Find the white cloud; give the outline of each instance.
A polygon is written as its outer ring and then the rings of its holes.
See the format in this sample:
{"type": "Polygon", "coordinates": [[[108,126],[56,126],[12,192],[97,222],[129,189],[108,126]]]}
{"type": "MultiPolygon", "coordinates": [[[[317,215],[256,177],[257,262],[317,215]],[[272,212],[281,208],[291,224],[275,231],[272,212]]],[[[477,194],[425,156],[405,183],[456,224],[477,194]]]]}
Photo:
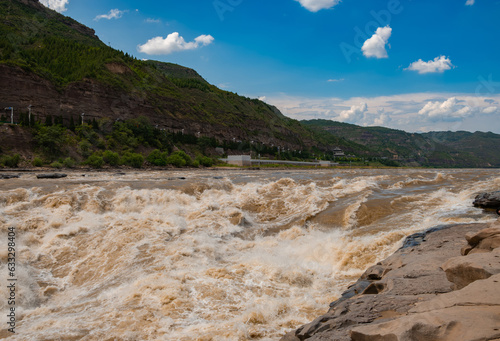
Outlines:
{"type": "Polygon", "coordinates": [[[442,102],[438,101],[433,102],[429,102],[419,111],[419,115],[423,115],[426,116],[433,121],[458,121],[473,115],[475,110],[471,106],[465,105],[455,97],[452,97],[442,102]]]}
{"type": "Polygon", "coordinates": [[[68,5],[69,1],[70,0],[40,0],[40,3],[49,8],[61,13],[67,10],[66,6],[68,5]]]}
{"type": "Polygon", "coordinates": [[[144,21],[147,23],[161,23],[161,20],[159,19],[148,18],[144,21]]]}
{"type": "Polygon", "coordinates": [[[465,5],[470,6],[474,5],[475,4],[475,0],[467,0],[465,5]]]}
{"type": "Polygon", "coordinates": [[[97,21],[101,19],[109,19],[107,20],[114,19],[118,19],[122,17],[125,12],[118,9],[112,9],[108,14],[104,14],[96,16],[93,20],[97,21]]]}
{"type": "Polygon", "coordinates": [[[341,0],[297,0],[303,7],[312,12],[316,12],[323,9],[327,9],[332,8],[338,4],[339,4],[341,0]]]}
{"type": "Polygon", "coordinates": [[[197,48],[200,44],[204,46],[208,45],[212,43],[214,39],[211,35],[201,35],[196,38],[195,39],[195,44],[198,46],[196,46],[197,48]]]}
{"type": "Polygon", "coordinates": [[[258,97],[259,100],[265,102],[267,98],[266,96],[262,96],[258,97]]]}
{"type": "Polygon", "coordinates": [[[327,82],[341,82],[345,80],[346,79],[341,78],[343,79],[328,79],[327,82]]]}
{"type": "Polygon", "coordinates": [[[388,41],[391,36],[392,32],[392,28],[388,26],[384,27],[379,27],[375,33],[372,37],[365,41],[362,47],[363,54],[367,57],[374,57],[379,59],[384,58],[388,58],[388,55],[385,46],[388,42],[388,41]]]}
{"type": "Polygon", "coordinates": [[[338,117],[338,120],[342,122],[346,122],[355,123],[359,122],[364,118],[364,114],[367,112],[368,108],[367,103],[362,103],[359,105],[353,105],[350,109],[342,111],[338,117]]]}
{"type": "Polygon", "coordinates": [[[186,42],[182,36],[180,36],[178,32],[173,32],[165,38],[160,37],[156,37],[149,40],[143,45],[139,45],[138,48],[139,51],[150,55],[154,55],[169,54],[174,52],[197,49],[201,46],[205,46],[211,44],[215,39],[210,35],[201,35],[197,37],[194,41],[190,42],[186,42]]]}
{"type": "Polygon", "coordinates": [[[500,95],[479,96],[475,94],[433,93],[409,93],[399,95],[372,97],[357,97],[346,99],[333,97],[323,98],[311,98],[288,96],[284,94],[272,96],[268,95],[266,102],[276,106],[286,116],[300,120],[306,120],[318,118],[336,120],[336,121],[348,119],[349,123],[365,126],[382,126],[412,132],[459,130],[476,131],[491,131],[500,134],[500,121],[492,115],[500,114],[500,95]],[[366,102],[366,110],[363,109],[366,102]]]}
{"type": "Polygon", "coordinates": [[[433,60],[425,62],[420,59],[418,61],[414,62],[407,68],[405,70],[417,71],[419,74],[434,73],[442,73],[447,70],[449,70],[454,67],[450,59],[444,56],[439,56],[433,60]]]}
{"type": "Polygon", "coordinates": [[[482,113],[487,114],[492,114],[497,112],[499,108],[494,106],[490,106],[492,107],[489,107],[482,109],[482,113]]]}
{"type": "Polygon", "coordinates": [[[385,126],[390,121],[390,117],[386,114],[385,113],[383,109],[379,111],[379,115],[374,118],[373,123],[372,125],[377,126],[385,126]]]}

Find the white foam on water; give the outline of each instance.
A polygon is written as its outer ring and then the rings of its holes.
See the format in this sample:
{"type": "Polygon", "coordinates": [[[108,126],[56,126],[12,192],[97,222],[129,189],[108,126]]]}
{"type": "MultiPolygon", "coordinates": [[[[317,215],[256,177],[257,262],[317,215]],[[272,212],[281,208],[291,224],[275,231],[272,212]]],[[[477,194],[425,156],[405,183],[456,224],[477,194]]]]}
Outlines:
{"type": "MultiPolygon", "coordinates": [[[[53,192],[34,187],[0,192],[0,227],[3,232],[10,226],[16,226],[18,233],[18,272],[20,293],[18,334],[11,336],[12,340],[58,339],[62,337],[86,340],[118,339],[125,340],[272,340],[325,312],[332,301],[369,266],[393,253],[407,234],[441,224],[492,221],[494,217],[470,206],[475,192],[491,190],[491,185],[500,186],[500,178],[492,171],[478,175],[464,171],[360,171],[351,170],[333,174],[326,171],[315,173],[289,172],[281,178],[278,174],[247,177],[241,182],[225,173],[223,179],[195,179],[189,185],[165,188],[165,176],[159,173],[148,183],[146,173],[128,174],[123,180],[110,182],[113,177],[106,174],[94,176],[96,183],[77,185],[72,177],[53,192]],[[315,220],[316,215],[332,209],[339,214],[338,225],[324,225],[315,220]]],[[[0,258],[5,261],[6,240],[0,238],[0,258]]],[[[0,273],[6,273],[5,262],[1,262],[0,273]]],[[[6,310],[6,303],[0,299],[0,309],[6,310]]],[[[6,297],[6,288],[1,286],[0,295],[6,297]]]]}

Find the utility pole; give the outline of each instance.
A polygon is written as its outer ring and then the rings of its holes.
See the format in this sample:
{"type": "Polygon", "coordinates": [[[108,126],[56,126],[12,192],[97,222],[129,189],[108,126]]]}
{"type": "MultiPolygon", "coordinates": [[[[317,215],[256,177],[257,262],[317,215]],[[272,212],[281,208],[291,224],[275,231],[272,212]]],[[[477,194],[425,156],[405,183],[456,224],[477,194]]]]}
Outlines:
{"type": "Polygon", "coordinates": [[[31,110],[32,106],[31,103],[28,107],[29,113],[29,126],[31,126],[31,110]]]}
{"type": "Polygon", "coordinates": [[[11,124],[13,124],[13,107],[6,107],[5,110],[11,110],[11,124]]]}

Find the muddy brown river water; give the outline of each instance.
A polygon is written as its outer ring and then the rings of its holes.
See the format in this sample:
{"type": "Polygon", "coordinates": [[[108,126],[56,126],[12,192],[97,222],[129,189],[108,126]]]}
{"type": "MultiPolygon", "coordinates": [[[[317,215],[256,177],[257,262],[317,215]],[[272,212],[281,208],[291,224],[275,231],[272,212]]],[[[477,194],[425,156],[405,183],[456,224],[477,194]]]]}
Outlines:
{"type": "Polygon", "coordinates": [[[75,172],[62,179],[36,179],[35,173],[25,173],[18,179],[0,180],[0,279],[0,309],[3,328],[0,338],[20,340],[277,340],[280,336],[326,312],[330,303],[369,266],[386,257],[399,248],[405,236],[437,225],[493,221],[497,216],[471,206],[476,193],[500,189],[500,170],[319,170],[211,170],[127,172],[121,175],[103,172],[82,174],[75,172]],[[7,332],[8,294],[8,228],[16,230],[16,334],[7,332]]]}

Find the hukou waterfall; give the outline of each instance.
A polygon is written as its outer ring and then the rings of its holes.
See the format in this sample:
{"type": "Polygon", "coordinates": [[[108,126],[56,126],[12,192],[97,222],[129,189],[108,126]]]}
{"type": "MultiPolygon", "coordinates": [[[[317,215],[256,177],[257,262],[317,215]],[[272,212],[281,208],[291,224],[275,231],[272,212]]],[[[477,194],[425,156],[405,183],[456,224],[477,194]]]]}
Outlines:
{"type": "Polygon", "coordinates": [[[439,225],[495,221],[497,217],[471,205],[476,194],[500,187],[500,176],[497,170],[359,169],[296,170],[204,170],[101,172],[71,172],[63,179],[37,179],[35,173],[24,173],[20,178],[0,181],[0,200],[1,312],[8,313],[9,231],[15,231],[15,267],[16,333],[7,332],[4,315],[1,338],[20,341],[33,340],[167,340],[192,341],[277,340],[286,333],[326,312],[329,305],[368,268],[397,250],[406,236],[439,225]]]}

